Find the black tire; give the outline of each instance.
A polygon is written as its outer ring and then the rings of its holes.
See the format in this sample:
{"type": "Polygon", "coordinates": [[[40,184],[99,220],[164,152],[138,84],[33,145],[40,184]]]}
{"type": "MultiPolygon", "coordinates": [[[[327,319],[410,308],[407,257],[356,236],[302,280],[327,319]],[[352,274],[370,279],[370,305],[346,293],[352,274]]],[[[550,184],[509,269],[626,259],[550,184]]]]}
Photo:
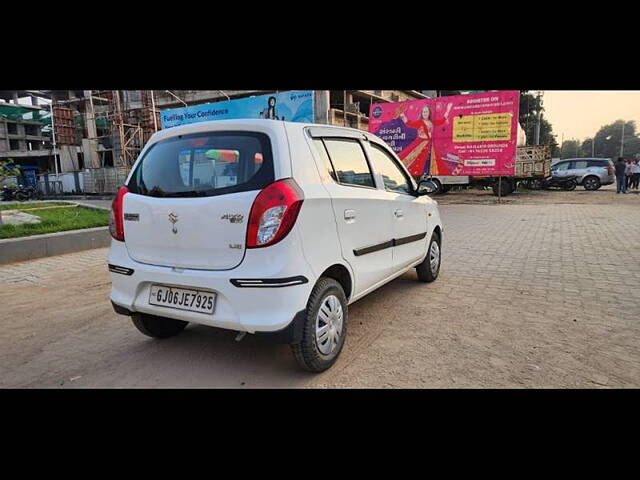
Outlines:
{"type": "Polygon", "coordinates": [[[515,190],[514,186],[514,182],[511,181],[511,179],[505,178],[503,177],[500,183],[497,179],[492,186],[492,189],[495,196],[506,196],[510,194],[515,190]],[[498,192],[500,188],[501,192],[498,192]]]}
{"type": "Polygon", "coordinates": [[[449,192],[451,190],[452,186],[450,185],[442,185],[441,189],[443,194],[445,194],[449,192]]]}
{"type": "Polygon", "coordinates": [[[531,179],[529,183],[530,188],[533,190],[542,190],[543,188],[543,181],[540,179],[531,179]]]}
{"type": "Polygon", "coordinates": [[[572,180],[565,183],[562,188],[566,191],[571,191],[575,190],[577,186],[577,182],[574,180],[572,180]]]}
{"type": "Polygon", "coordinates": [[[175,336],[182,332],[189,322],[141,313],[132,314],[132,321],[136,328],[142,333],[150,337],[163,339],[175,336]]]}
{"type": "Polygon", "coordinates": [[[437,179],[432,179],[429,181],[433,182],[436,187],[436,189],[433,193],[434,195],[443,193],[443,187],[441,182],[437,179]]]}
{"type": "Polygon", "coordinates": [[[28,200],[29,198],[28,194],[21,192],[19,192],[15,194],[15,199],[20,202],[23,202],[28,200]]]}
{"type": "Polygon", "coordinates": [[[600,179],[596,176],[591,175],[585,178],[582,183],[585,190],[593,191],[597,190],[601,187],[601,183],[600,179]]]}
{"type": "Polygon", "coordinates": [[[302,335],[302,340],[298,343],[290,344],[293,354],[300,367],[307,371],[317,373],[328,369],[335,363],[344,345],[347,329],[348,314],[347,299],[342,286],[336,280],[326,277],[321,277],[314,287],[308,300],[302,335]],[[321,351],[316,337],[316,321],[321,307],[326,304],[330,296],[336,297],[340,303],[343,317],[339,339],[332,351],[326,354],[321,351]]]}
{"type": "Polygon", "coordinates": [[[441,264],[441,241],[437,232],[434,232],[428,245],[427,254],[423,262],[416,267],[417,276],[420,281],[429,283],[435,281],[438,277],[441,264]],[[437,266],[434,270],[431,266],[431,252],[433,243],[437,243],[438,259],[437,266]]]}

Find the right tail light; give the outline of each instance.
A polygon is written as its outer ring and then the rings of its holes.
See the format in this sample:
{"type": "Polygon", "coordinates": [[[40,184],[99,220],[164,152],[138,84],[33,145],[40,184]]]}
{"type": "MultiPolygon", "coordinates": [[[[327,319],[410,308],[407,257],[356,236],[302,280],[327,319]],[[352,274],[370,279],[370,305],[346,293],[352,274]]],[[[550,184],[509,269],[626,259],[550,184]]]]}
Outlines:
{"type": "Polygon", "coordinates": [[[248,248],[258,248],[270,246],[285,238],[294,225],[301,207],[304,200],[304,194],[296,182],[289,178],[272,183],[262,190],[255,199],[250,212],[248,224],[246,246],[248,248]]]}

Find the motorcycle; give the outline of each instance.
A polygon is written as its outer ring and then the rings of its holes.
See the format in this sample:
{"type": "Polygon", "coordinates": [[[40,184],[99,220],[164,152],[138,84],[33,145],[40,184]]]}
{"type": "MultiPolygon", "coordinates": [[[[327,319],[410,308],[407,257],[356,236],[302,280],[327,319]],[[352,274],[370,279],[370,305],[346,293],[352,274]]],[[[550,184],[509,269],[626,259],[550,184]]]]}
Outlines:
{"type": "Polygon", "coordinates": [[[2,187],[2,201],[11,201],[15,200],[15,194],[16,188],[13,186],[10,186],[6,185],[2,187]]]}
{"type": "Polygon", "coordinates": [[[20,185],[17,187],[13,187],[3,186],[3,201],[17,200],[18,201],[38,200],[42,200],[44,196],[43,193],[32,186],[28,185],[26,186],[20,185]]]}
{"type": "Polygon", "coordinates": [[[570,191],[575,190],[578,184],[575,176],[558,177],[551,176],[541,179],[533,179],[529,181],[529,188],[536,190],[545,190],[553,188],[561,189],[566,191],[570,191]]]}

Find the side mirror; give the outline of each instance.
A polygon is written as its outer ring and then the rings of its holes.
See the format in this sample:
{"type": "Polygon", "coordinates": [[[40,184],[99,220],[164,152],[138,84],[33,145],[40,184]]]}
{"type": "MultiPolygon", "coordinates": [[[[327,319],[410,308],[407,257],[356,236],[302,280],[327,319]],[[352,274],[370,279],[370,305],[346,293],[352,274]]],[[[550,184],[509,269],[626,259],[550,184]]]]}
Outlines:
{"type": "Polygon", "coordinates": [[[426,180],[422,180],[418,185],[417,192],[418,196],[420,196],[430,194],[435,192],[438,190],[437,186],[434,182],[426,180]]]}

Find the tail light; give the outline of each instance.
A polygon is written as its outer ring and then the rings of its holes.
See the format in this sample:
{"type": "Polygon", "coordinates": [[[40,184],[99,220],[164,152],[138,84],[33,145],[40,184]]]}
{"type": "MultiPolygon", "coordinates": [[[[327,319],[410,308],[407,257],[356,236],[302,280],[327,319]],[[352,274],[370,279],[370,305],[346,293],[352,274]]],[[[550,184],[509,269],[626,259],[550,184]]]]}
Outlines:
{"type": "Polygon", "coordinates": [[[124,196],[128,193],[127,187],[123,186],[119,190],[112,203],[110,223],[109,227],[111,235],[114,239],[123,242],[125,241],[124,234],[123,201],[124,196]]]}
{"type": "Polygon", "coordinates": [[[607,168],[608,171],[608,175],[613,175],[614,171],[614,168],[613,167],[609,165],[607,168]]]}
{"type": "Polygon", "coordinates": [[[294,225],[301,207],[304,200],[304,193],[293,179],[285,179],[271,184],[262,190],[255,199],[251,209],[248,225],[246,248],[259,248],[272,245],[283,239],[290,231],[294,225]]]}

